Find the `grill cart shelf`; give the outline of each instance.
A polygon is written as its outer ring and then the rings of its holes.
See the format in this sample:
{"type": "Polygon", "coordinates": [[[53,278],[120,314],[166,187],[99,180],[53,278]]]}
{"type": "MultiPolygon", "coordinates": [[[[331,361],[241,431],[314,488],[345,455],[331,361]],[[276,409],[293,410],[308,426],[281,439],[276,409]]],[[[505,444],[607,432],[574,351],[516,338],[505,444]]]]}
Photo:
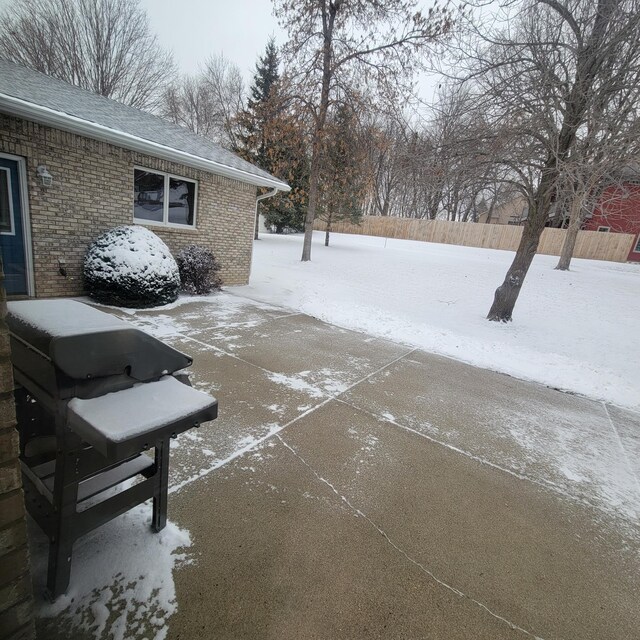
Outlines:
{"type": "Polygon", "coordinates": [[[179,371],[191,365],[192,359],[140,330],[90,306],[72,300],[35,300],[8,303],[12,358],[25,499],[28,511],[50,540],[47,589],[53,599],[68,590],[73,542],[78,538],[146,500],[153,498],[152,528],[158,532],[166,525],[170,438],[217,417],[217,400],[190,387],[179,371]],[[153,458],[143,452],[153,449],[153,458]]]}

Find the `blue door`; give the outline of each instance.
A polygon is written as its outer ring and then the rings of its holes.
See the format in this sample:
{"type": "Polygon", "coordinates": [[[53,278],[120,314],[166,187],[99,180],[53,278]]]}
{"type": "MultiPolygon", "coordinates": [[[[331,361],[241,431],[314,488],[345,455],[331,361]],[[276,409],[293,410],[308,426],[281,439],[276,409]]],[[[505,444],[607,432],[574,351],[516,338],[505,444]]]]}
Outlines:
{"type": "Polygon", "coordinates": [[[28,295],[28,273],[25,249],[24,224],[20,193],[20,178],[18,161],[0,157],[0,250],[2,257],[5,279],[4,285],[8,295],[28,295]]]}

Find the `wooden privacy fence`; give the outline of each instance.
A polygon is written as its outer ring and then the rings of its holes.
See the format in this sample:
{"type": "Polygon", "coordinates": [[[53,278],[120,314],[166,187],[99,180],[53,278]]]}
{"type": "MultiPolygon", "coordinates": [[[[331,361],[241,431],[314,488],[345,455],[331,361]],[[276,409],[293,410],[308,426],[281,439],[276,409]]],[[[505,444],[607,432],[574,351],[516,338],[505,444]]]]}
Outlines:
{"type": "MultiPolygon", "coordinates": [[[[331,232],[367,235],[447,244],[516,251],[523,231],[522,226],[456,222],[372,216],[364,216],[361,225],[354,225],[347,222],[333,223],[331,232]]],[[[608,233],[593,231],[579,231],[574,256],[580,258],[625,262],[635,239],[635,235],[618,233],[608,233]]],[[[559,255],[567,230],[551,228],[544,228],[538,250],[540,254],[559,255]]],[[[325,230],[327,224],[317,219],[313,225],[316,230],[325,230]]]]}

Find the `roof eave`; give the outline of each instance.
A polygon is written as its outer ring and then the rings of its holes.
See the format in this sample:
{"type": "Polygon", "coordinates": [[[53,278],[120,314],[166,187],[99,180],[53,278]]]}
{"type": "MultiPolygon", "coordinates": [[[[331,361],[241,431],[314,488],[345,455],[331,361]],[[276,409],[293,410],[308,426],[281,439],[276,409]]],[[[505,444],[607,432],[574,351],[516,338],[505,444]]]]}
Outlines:
{"type": "Polygon", "coordinates": [[[4,94],[0,94],[0,110],[12,115],[69,132],[99,140],[121,147],[174,162],[260,187],[268,187],[282,191],[290,191],[289,185],[275,178],[263,177],[164,145],[79,118],[75,116],[4,94]]]}

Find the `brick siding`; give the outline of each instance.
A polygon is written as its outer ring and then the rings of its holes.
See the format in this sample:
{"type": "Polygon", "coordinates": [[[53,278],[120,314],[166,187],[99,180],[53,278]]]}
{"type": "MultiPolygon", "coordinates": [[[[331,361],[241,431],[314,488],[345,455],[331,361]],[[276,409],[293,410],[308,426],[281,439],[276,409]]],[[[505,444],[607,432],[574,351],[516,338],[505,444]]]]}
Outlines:
{"type": "Polygon", "coordinates": [[[35,637],[33,618],[33,603],[30,576],[24,501],[18,455],[19,450],[13,396],[13,378],[10,360],[10,351],[7,327],[5,321],[6,309],[4,289],[2,285],[2,269],[0,260],[0,640],[28,640],[35,637]]]}
{"type": "Polygon", "coordinates": [[[221,275],[226,286],[248,284],[251,263],[256,187],[179,164],[144,155],[92,139],[62,131],[17,118],[0,114],[0,152],[26,157],[29,202],[34,261],[35,292],[38,297],[50,297],[76,295],[83,293],[82,263],[88,244],[102,232],[117,225],[133,224],[133,192],[134,166],[146,167],[193,179],[198,182],[196,229],[180,229],[148,225],[150,229],[164,240],[174,254],[188,244],[199,244],[212,250],[222,266],[221,275]],[[44,188],[36,174],[36,167],[44,164],[53,177],[53,186],[44,188]],[[59,259],[66,263],[67,277],[59,274],[59,259]]]}

